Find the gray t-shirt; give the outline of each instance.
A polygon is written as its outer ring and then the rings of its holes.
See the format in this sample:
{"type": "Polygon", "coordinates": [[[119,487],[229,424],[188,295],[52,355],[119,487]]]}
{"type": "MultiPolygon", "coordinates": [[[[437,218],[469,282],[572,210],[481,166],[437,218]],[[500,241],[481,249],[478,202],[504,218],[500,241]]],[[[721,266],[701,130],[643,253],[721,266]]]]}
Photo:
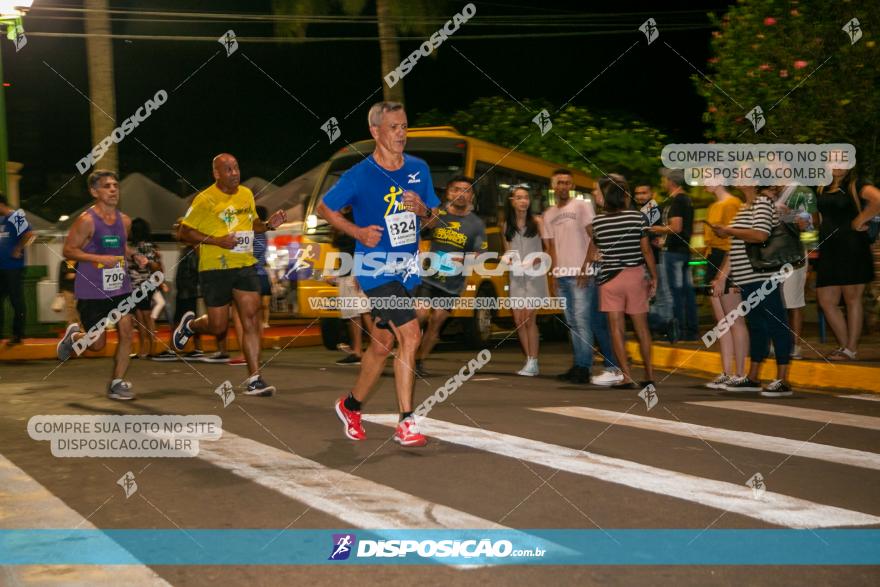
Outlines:
{"type": "MultiPolygon", "coordinates": [[[[487,248],[485,223],[472,211],[462,217],[451,213],[447,209],[439,210],[437,223],[430,230],[431,251],[439,257],[433,264],[441,270],[433,275],[423,277],[423,281],[444,291],[458,295],[464,290],[466,278],[459,269],[457,276],[448,274],[452,267],[451,263],[443,257],[452,253],[482,252],[487,248]]],[[[463,263],[463,259],[457,258],[459,265],[463,263]]]]}

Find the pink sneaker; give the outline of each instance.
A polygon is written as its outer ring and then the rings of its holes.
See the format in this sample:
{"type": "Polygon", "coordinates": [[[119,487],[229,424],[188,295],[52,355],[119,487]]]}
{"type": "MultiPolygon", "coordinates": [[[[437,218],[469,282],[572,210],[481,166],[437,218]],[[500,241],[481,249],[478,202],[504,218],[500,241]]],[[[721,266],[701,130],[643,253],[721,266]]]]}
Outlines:
{"type": "Polygon", "coordinates": [[[229,360],[227,364],[230,365],[246,365],[246,360],[244,356],[237,356],[230,359],[229,360]]]}

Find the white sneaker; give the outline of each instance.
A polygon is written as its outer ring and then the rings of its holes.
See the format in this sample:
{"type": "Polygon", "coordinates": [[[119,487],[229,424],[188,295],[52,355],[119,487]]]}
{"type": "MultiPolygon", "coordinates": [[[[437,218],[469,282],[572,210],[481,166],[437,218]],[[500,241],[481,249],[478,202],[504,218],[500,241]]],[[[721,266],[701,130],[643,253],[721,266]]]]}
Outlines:
{"type": "Polygon", "coordinates": [[[725,389],[725,386],[732,381],[732,378],[725,373],[721,373],[721,374],[711,381],[705,384],[706,387],[712,389],[725,389]]]}
{"type": "Polygon", "coordinates": [[[517,375],[533,377],[538,375],[539,373],[538,361],[536,357],[529,357],[525,365],[522,369],[517,372],[517,375]]]}
{"type": "Polygon", "coordinates": [[[616,368],[606,368],[600,375],[592,377],[590,381],[594,385],[608,387],[624,382],[624,376],[620,370],[616,368]]]}
{"type": "Polygon", "coordinates": [[[803,358],[800,346],[796,345],[794,345],[790,354],[790,359],[797,360],[802,360],[803,358]]]}

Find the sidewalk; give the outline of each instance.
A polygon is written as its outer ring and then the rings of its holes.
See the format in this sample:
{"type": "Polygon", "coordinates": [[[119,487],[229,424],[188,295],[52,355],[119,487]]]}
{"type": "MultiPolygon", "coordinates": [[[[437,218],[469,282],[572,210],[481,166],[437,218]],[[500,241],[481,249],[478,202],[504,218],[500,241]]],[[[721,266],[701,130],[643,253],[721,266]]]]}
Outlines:
{"type": "MultiPolygon", "coordinates": [[[[832,336],[824,343],[820,343],[817,334],[808,334],[803,337],[806,342],[801,344],[802,360],[791,361],[790,380],[793,387],[806,390],[819,389],[842,391],[880,393],[880,335],[863,336],[858,349],[858,360],[845,362],[827,361],[824,356],[836,349],[837,345],[832,336]]],[[[722,372],[717,343],[708,351],[702,341],[670,343],[654,340],[653,359],[655,368],[702,375],[710,379],[722,372]]],[[[775,361],[771,357],[762,365],[761,380],[768,381],[775,379],[776,369],[775,361]]],[[[628,333],[627,350],[629,355],[640,362],[640,355],[637,341],[628,333]]]]}
{"type": "MultiPolygon", "coordinates": [[[[277,349],[313,346],[321,344],[320,326],[316,323],[312,325],[272,326],[263,332],[262,349],[277,349]]],[[[56,348],[59,338],[50,339],[40,338],[27,338],[22,344],[10,346],[5,342],[0,343],[0,361],[56,360],[56,348]]],[[[100,352],[84,352],[84,357],[112,357],[115,352],[117,344],[117,333],[109,330],[107,346],[100,352]]],[[[217,350],[215,337],[203,336],[203,350],[210,352],[217,350]]],[[[171,332],[169,326],[163,326],[158,329],[158,338],[166,344],[169,344],[171,332]]],[[[233,331],[231,330],[227,339],[229,353],[239,349],[238,342],[233,331]]],[[[138,336],[135,332],[132,352],[138,352],[138,336]]],[[[155,353],[165,349],[165,345],[156,344],[155,353]]],[[[188,348],[193,347],[190,341],[188,348]]]]}

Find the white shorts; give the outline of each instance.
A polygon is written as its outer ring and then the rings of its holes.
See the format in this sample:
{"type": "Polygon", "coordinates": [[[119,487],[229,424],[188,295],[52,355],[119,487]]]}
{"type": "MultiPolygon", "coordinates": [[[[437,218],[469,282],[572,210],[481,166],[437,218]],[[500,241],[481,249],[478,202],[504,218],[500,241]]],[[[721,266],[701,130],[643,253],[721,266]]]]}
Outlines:
{"type": "MultiPolygon", "coordinates": [[[[361,289],[355,276],[343,276],[338,279],[339,298],[353,298],[357,297],[366,300],[368,299],[361,289]]],[[[352,304],[347,304],[340,310],[342,319],[348,319],[355,318],[361,314],[352,304]]]]}
{"type": "Polygon", "coordinates": [[[805,263],[804,266],[796,269],[792,273],[783,283],[782,291],[784,304],[786,309],[793,309],[805,307],[805,288],[807,272],[808,267],[805,263]]]}

